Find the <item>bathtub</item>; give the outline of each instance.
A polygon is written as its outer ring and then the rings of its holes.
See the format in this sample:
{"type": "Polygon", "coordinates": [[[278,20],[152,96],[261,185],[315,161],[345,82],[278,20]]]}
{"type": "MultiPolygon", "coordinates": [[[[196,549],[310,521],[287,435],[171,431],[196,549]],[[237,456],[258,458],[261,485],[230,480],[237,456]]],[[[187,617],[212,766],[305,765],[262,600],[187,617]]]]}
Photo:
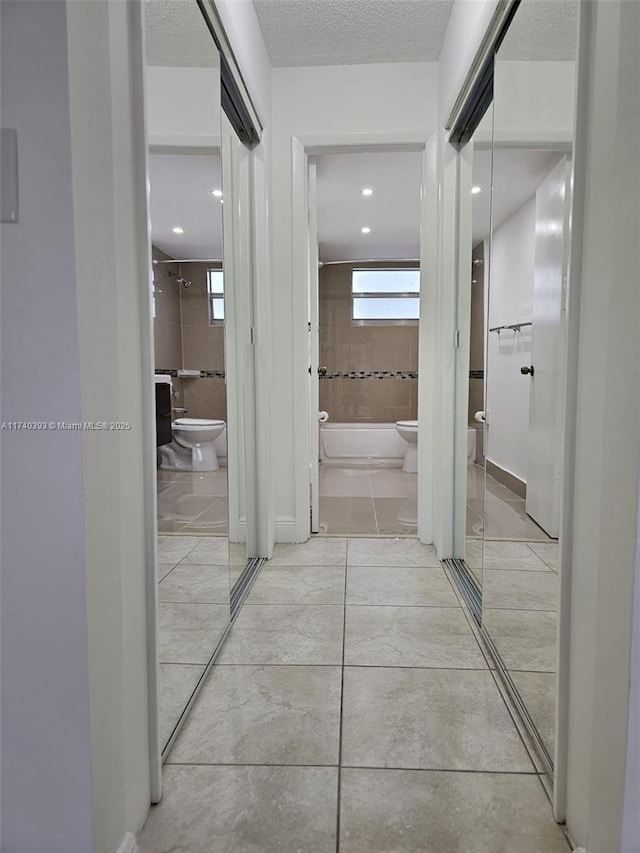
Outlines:
{"type": "Polygon", "coordinates": [[[408,444],[399,434],[394,423],[326,423],[320,425],[320,459],[325,462],[347,460],[351,461],[373,459],[388,461],[397,461],[401,466],[408,444]]]}
{"type": "MultiPolygon", "coordinates": [[[[325,462],[344,460],[354,461],[358,460],[377,459],[387,461],[396,461],[401,465],[407,448],[407,443],[399,434],[394,423],[326,423],[320,425],[320,459],[325,462]]],[[[471,424],[468,428],[467,463],[472,464],[476,463],[477,447],[477,428],[471,424]]]]}

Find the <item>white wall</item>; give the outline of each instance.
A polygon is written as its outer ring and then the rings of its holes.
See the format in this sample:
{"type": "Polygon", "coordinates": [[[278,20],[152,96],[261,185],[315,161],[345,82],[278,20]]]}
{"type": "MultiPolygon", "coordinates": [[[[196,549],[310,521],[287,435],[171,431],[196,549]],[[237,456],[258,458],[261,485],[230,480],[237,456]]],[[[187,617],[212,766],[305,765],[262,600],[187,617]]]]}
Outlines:
{"type": "MultiPolygon", "coordinates": [[[[2,851],[55,850],[84,853],[92,848],[92,795],[85,567],[85,519],[82,458],[84,437],[78,432],[1,431],[2,459],[2,851]]],[[[2,41],[2,126],[17,128],[19,149],[20,223],[1,226],[2,371],[1,420],[75,421],[81,419],[78,307],[75,268],[75,246],[65,4],[52,2],[3,2],[0,6],[2,41]]]]}
{"type": "Polygon", "coordinates": [[[144,150],[136,150],[133,129],[142,119],[132,108],[133,95],[141,91],[141,33],[138,4],[45,2],[2,3],[2,123],[19,129],[21,222],[2,228],[2,419],[131,421],[130,432],[2,432],[3,682],[2,776],[3,790],[3,850],[112,853],[143,824],[150,799],[145,578],[154,564],[153,548],[145,549],[145,506],[151,498],[142,474],[145,455],[153,462],[152,371],[147,249],[144,214],[144,150]]]}
{"type": "Polygon", "coordinates": [[[640,296],[638,273],[640,266],[640,175],[637,140],[640,136],[640,53],[640,4],[611,1],[581,4],[581,41],[579,67],[570,300],[579,299],[578,339],[570,342],[573,367],[576,372],[575,439],[566,445],[575,463],[575,482],[570,484],[568,530],[573,547],[569,554],[572,570],[569,609],[568,645],[570,650],[567,776],[567,824],[577,842],[593,853],[620,851],[628,716],[629,672],[635,551],[638,528],[638,482],[640,435],[640,296]]]}
{"type": "MultiPolygon", "coordinates": [[[[532,331],[530,326],[517,333],[508,330],[488,333],[487,406],[489,413],[489,426],[486,453],[489,460],[526,483],[527,478],[530,380],[519,373],[521,365],[530,364],[532,331]]],[[[534,272],[536,205],[534,196],[492,232],[488,328],[519,322],[531,322],[534,272]]]]}
{"type": "MultiPolygon", "coordinates": [[[[292,137],[307,134],[320,134],[328,140],[335,134],[352,134],[355,141],[358,134],[385,133],[420,133],[426,137],[437,128],[437,66],[434,62],[401,64],[273,69],[273,128],[272,233],[273,328],[273,414],[276,535],[281,541],[294,540],[302,535],[296,528],[296,473],[294,463],[297,443],[307,429],[306,418],[295,421],[294,388],[303,386],[307,367],[306,353],[293,349],[300,321],[292,315],[295,288],[306,287],[305,281],[292,281],[292,137]]],[[[303,490],[306,471],[298,479],[298,489],[303,490]]],[[[306,402],[298,411],[306,414],[306,402]]]]}

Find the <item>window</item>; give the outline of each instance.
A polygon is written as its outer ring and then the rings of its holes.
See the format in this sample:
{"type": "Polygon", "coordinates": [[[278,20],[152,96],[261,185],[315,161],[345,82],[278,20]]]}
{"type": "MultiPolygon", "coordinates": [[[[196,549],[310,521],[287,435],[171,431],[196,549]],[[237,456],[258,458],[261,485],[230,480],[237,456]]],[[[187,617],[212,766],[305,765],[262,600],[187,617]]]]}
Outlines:
{"type": "Polygon", "coordinates": [[[223,270],[207,269],[207,287],[209,302],[209,315],[211,324],[218,324],[224,322],[224,279],[223,270]]]}
{"type": "Polygon", "coordinates": [[[360,324],[409,323],[418,322],[419,315],[420,269],[354,269],[352,273],[352,322],[360,324]]]}

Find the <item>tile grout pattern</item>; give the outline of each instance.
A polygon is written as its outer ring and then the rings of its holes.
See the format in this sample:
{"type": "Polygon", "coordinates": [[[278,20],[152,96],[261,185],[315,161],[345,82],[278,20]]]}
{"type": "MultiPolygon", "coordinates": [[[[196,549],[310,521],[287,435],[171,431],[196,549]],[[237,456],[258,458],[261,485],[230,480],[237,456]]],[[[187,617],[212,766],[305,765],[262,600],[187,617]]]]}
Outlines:
{"type": "Polygon", "coordinates": [[[277,546],[273,561],[263,569],[211,675],[169,757],[163,803],[153,808],[139,840],[141,853],[255,851],[336,851],[348,853],[466,849],[470,853],[493,853],[524,840],[547,853],[563,853],[569,848],[554,821],[529,749],[517,727],[456,589],[430,548],[410,539],[338,539],[318,537],[303,545],[277,546]],[[458,808],[460,796],[470,812],[458,808]]]}

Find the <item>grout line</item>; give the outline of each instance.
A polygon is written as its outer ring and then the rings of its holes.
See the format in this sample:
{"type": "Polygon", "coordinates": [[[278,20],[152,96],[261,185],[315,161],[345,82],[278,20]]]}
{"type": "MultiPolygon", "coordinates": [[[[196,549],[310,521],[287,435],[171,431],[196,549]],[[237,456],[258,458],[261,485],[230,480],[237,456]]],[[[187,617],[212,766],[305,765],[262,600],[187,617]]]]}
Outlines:
{"type": "Polygon", "coordinates": [[[346,614],[347,572],[349,549],[349,540],[347,539],[345,558],[344,594],[343,615],[342,642],[341,679],[339,724],[338,745],[337,805],[336,828],[336,853],[339,853],[340,845],[341,811],[341,786],[342,780],[341,776],[342,752],[343,722],[344,687],[346,632],[346,614]]]}
{"type": "Polygon", "coordinates": [[[174,761],[167,760],[166,766],[179,767],[263,767],[325,769],[337,770],[344,769],[353,770],[403,772],[436,773],[473,774],[499,776],[520,776],[535,777],[541,775],[536,771],[510,770],[489,770],[473,768],[449,768],[435,767],[367,765],[344,765],[340,768],[334,764],[320,763],[316,764],[302,763],[298,764],[284,763],[240,762],[236,763],[183,761],[174,761]]]}

